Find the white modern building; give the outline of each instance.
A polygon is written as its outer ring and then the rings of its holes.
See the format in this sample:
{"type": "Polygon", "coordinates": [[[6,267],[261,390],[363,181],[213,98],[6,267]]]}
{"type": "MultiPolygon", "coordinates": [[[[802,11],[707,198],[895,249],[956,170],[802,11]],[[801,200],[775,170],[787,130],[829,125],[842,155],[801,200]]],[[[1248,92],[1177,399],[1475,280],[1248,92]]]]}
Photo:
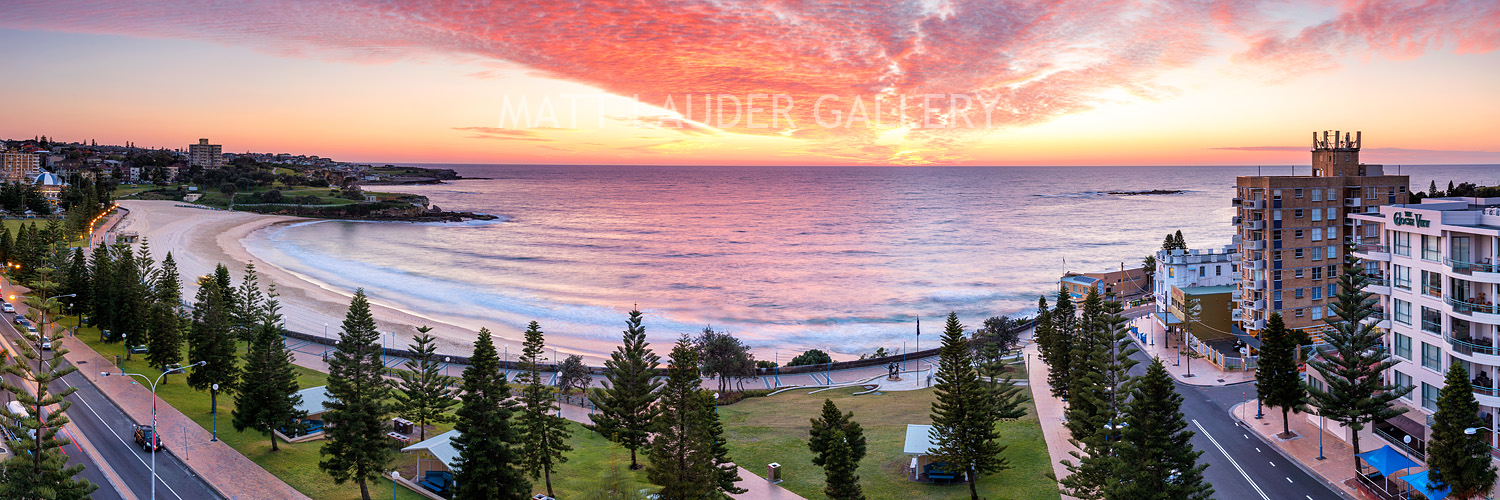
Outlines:
{"type": "Polygon", "coordinates": [[[1399,402],[1411,409],[1405,415],[1374,424],[1375,434],[1400,446],[1409,434],[1418,459],[1422,456],[1445,373],[1452,366],[1462,364],[1468,371],[1485,429],[1481,432],[1493,447],[1500,444],[1496,439],[1495,413],[1500,412],[1500,389],[1496,389],[1500,366],[1500,296],[1500,198],[1436,198],[1413,204],[1379,206],[1378,212],[1354,214],[1355,256],[1363,258],[1373,280],[1365,289],[1376,294],[1382,312],[1370,320],[1385,332],[1386,343],[1398,364],[1386,373],[1386,381],[1414,389],[1399,402]]]}
{"type": "Polygon", "coordinates": [[[1239,280],[1239,254],[1234,243],[1215,249],[1160,250],[1155,254],[1156,266],[1153,277],[1153,294],[1157,312],[1167,310],[1170,304],[1170,292],[1173,286],[1182,289],[1193,287],[1236,285],[1239,280]]]}

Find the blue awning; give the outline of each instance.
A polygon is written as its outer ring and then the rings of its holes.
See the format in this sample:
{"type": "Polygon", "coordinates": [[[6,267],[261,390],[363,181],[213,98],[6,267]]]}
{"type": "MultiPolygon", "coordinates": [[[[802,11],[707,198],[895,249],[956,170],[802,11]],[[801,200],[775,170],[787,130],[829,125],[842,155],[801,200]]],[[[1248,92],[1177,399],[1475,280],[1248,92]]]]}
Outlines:
{"type": "Polygon", "coordinates": [[[1389,477],[1395,473],[1408,468],[1420,466],[1417,463],[1393,449],[1388,444],[1376,450],[1359,454],[1357,456],[1386,476],[1389,477]]]}
{"type": "Polygon", "coordinates": [[[1429,471],[1424,471],[1417,473],[1397,478],[1405,481],[1423,495],[1429,500],[1443,500],[1449,495],[1451,488],[1446,485],[1438,491],[1431,488],[1435,485],[1429,479],[1429,471]]]}
{"type": "Polygon", "coordinates": [[[1157,312],[1159,313],[1154,313],[1162,324],[1169,325],[1181,324],[1183,322],[1170,312],[1157,312]]]}

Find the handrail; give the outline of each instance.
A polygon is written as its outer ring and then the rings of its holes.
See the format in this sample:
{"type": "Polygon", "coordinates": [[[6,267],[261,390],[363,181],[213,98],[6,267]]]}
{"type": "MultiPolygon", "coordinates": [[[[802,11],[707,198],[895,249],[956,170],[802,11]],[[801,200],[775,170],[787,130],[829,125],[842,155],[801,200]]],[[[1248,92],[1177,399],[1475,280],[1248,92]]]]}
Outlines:
{"type": "Polygon", "coordinates": [[[1495,355],[1500,354],[1500,349],[1492,346],[1477,344],[1455,338],[1450,334],[1444,334],[1443,337],[1462,354],[1470,355],[1476,353],[1483,355],[1495,355]]]}
{"type": "Polygon", "coordinates": [[[1480,272],[1493,273],[1500,272],[1500,264],[1488,263],[1479,263],[1462,261],[1444,258],[1443,262],[1455,271],[1466,272],[1480,272]]]}
{"type": "Polygon", "coordinates": [[[1372,244],[1362,243],[1354,246],[1354,252],[1359,253],[1369,253],[1373,252],[1386,253],[1390,253],[1390,247],[1386,245],[1372,244]]]}
{"type": "Polygon", "coordinates": [[[1467,314],[1471,312],[1477,312],[1489,314],[1500,314],[1500,308],[1494,305],[1480,304],[1457,299],[1452,297],[1446,297],[1445,302],[1454,308],[1455,312],[1467,314]]]}

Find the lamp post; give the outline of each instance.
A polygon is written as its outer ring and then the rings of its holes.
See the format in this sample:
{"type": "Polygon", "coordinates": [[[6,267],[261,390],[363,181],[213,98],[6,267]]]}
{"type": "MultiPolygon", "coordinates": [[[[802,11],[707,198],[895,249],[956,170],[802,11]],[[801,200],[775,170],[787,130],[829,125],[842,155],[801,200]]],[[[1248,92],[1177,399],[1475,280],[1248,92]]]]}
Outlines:
{"type": "Polygon", "coordinates": [[[323,337],[323,343],[324,347],[322,355],[326,362],[327,356],[327,352],[329,351],[328,334],[328,329],[329,325],[326,321],[323,326],[324,326],[323,337]]]}
{"type": "MultiPolygon", "coordinates": [[[[151,474],[151,500],[155,500],[156,485],[158,481],[155,464],[156,449],[160,447],[160,434],[157,428],[157,400],[156,393],[157,387],[163,377],[169,374],[179,374],[184,372],[184,367],[177,365],[169,365],[168,369],[164,371],[154,380],[142,374],[130,373],[122,373],[121,376],[130,376],[137,377],[150,384],[153,396],[152,417],[152,434],[150,438],[153,443],[152,459],[150,464],[151,474]]],[[[206,361],[199,361],[188,366],[196,367],[205,365],[206,361]]],[[[109,372],[101,372],[100,376],[106,377],[113,374],[109,372]]]]}
{"type": "Polygon", "coordinates": [[[451,357],[445,357],[444,360],[444,370],[443,374],[446,379],[447,376],[447,372],[448,368],[451,363],[451,357]]]}
{"type": "MultiPolygon", "coordinates": [[[[120,336],[122,341],[122,354],[125,360],[129,360],[130,359],[129,355],[128,340],[127,341],[128,334],[122,332],[120,336]]],[[[121,368],[123,369],[123,365],[121,368]]]]}
{"type": "Polygon", "coordinates": [[[1316,459],[1319,460],[1325,460],[1326,458],[1323,452],[1323,436],[1326,425],[1326,416],[1321,415],[1320,411],[1320,420],[1319,441],[1319,453],[1316,459]]]}
{"type": "Polygon", "coordinates": [[[211,413],[213,416],[213,426],[211,442],[217,442],[217,412],[216,393],[219,388],[219,384],[215,383],[211,385],[211,396],[212,406],[211,413]]]}

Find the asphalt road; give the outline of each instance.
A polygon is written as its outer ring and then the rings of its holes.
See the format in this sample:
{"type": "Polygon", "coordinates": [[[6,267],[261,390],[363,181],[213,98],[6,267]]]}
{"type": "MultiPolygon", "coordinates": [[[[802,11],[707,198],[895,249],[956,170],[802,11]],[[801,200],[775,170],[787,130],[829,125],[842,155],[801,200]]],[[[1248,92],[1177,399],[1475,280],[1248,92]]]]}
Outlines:
{"type": "MultiPolygon", "coordinates": [[[[139,500],[151,499],[151,454],[143,451],[134,443],[132,433],[133,421],[117,406],[96,389],[89,379],[90,373],[97,377],[98,367],[80,366],[78,371],[54,382],[51,387],[54,392],[70,387],[76,387],[78,391],[66,399],[73,403],[68,412],[72,424],[65,433],[80,432],[99,454],[103,464],[97,463],[75,443],[64,447],[70,463],[85,465],[82,477],[99,486],[92,497],[100,500],[125,499],[107,479],[101,466],[109,468],[127,485],[133,497],[139,500]]],[[[170,450],[156,453],[156,498],[179,500],[214,499],[222,498],[188,468],[176,455],[186,453],[190,459],[190,449],[171,439],[171,429],[163,429],[163,443],[170,450]]],[[[8,326],[0,327],[0,331],[12,345],[21,346],[21,337],[14,329],[13,314],[0,314],[8,326]]],[[[76,344],[75,348],[88,348],[76,344]]],[[[20,382],[10,376],[12,382],[20,382]]]]}
{"type": "MultiPolygon", "coordinates": [[[[1229,500],[1348,500],[1316,477],[1308,474],[1258,437],[1254,432],[1241,426],[1228,412],[1234,405],[1255,397],[1254,383],[1215,387],[1201,387],[1174,382],[1178,393],[1183,396],[1182,409],[1189,427],[1195,434],[1191,441],[1195,449],[1203,452],[1199,462],[1209,464],[1204,478],[1214,486],[1216,499],[1229,500]]],[[[1143,375],[1150,360],[1141,352],[1132,357],[1140,362],[1132,371],[1132,375],[1143,375]]]]}

